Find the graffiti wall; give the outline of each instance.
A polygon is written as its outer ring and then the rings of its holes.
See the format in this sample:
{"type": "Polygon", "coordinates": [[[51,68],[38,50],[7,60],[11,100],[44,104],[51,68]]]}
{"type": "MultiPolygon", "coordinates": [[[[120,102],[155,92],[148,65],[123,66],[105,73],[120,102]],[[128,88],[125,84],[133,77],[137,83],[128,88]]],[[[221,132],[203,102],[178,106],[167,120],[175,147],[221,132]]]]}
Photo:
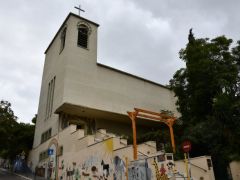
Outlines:
{"type": "Polygon", "coordinates": [[[128,180],[167,180],[173,178],[174,170],[174,164],[170,161],[166,161],[165,159],[161,161],[159,160],[162,159],[158,157],[164,156],[166,155],[160,155],[149,158],[148,158],[141,160],[134,161],[129,165],[128,170],[128,180]]]}
{"type": "Polygon", "coordinates": [[[111,138],[84,149],[81,151],[73,153],[69,152],[59,158],[58,169],[58,175],[60,180],[153,180],[158,179],[156,180],[166,179],[169,175],[170,169],[174,168],[167,165],[164,157],[159,155],[158,156],[137,161],[132,161],[128,162],[125,158],[119,155],[115,155],[113,151],[113,139],[111,138]]]}
{"type": "Polygon", "coordinates": [[[59,169],[58,173],[59,177],[60,180],[88,180],[101,179],[105,180],[109,179],[113,179],[114,169],[112,165],[113,161],[113,140],[114,139],[110,138],[87,148],[73,154],[70,152],[63,156],[59,158],[59,169]]]}
{"type": "Polygon", "coordinates": [[[128,171],[128,179],[131,180],[151,180],[152,174],[151,168],[148,167],[148,163],[147,160],[141,160],[143,161],[138,161],[134,162],[129,166],[128,171]]]}

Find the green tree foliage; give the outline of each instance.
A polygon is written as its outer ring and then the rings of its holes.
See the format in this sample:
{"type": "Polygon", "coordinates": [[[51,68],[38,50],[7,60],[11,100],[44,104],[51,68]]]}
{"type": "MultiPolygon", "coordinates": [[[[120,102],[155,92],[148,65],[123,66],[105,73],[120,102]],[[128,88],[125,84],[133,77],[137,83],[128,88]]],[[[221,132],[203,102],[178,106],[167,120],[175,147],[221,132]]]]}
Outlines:
{"type": "Polygon", "coordinates": [[[36,124],[37,118],[37,114],[35,114],[36,115],[32,118],[32,122],[35,126],[36,124]]]}
{"type": "Polygon", "coordinates": [[[19,154],[23,151],[28,152],[32,147],[33,138],[34,132],[34,125],[22,123],[17,123],[17,118],[14,114],[13,110],[11,109],[11,105],[9,102],[5,101],[1,100],[3,101],[0,101],[0,149],[0,157],[7,158],[11,159],[12,160],[19,154]]]}
{"type": "Polygon", "coordinates": [[[217,180],[218,179],[226,178],[221,173],[230,161],[235,160],[240,158],[240,87],[240,41],[238,41],[234,48],[232,44],[232,40],[222,36],[210,40],[208,39],[195,39],[191,29],[190,31],[188,41],[186,48],[180,51],[180,57],[186,64],[186,68],[181,69],[176,72],[172,80],[170,80],[170,86],[175,93],[178,99],[176,104],[181,115],[181,119],[183,123],[184,131],[181,137],[182,140],[186,139],[190,139],[193,144],[192,156],[196,156],[210,154],[215,162],[217,180]],[[222,169],[222,170],[218,172],[220,164],[222,169]]]}

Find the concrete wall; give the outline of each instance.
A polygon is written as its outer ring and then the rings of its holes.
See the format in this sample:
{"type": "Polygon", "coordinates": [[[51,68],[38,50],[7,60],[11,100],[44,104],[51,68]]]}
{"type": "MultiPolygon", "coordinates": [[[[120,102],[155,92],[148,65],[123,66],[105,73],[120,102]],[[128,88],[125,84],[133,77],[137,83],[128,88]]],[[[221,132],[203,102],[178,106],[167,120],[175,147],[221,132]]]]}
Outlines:
{"type": "MultiPolygon", "coordinates": [[[[86,66],[77,66],[77,63],[72,63],[67,69],[66,78],[66,88],[65,92],[64,101],[73,104],[80,105],[93,108],[116,113],[122,114],[126,114],[126,111],[131,111],[135,107],[146,109],[159,112],[161,110],[169,110],[173,112],[177,115],[175,104],[174,94],[168,89],[149,82],[141,80],[113,70],[94,64],[86,66]]],[[[73,59],[77,62],[78,59],[73,59]]]]}
{"type": "MultiPolygon", "coordinates": [[[[120,138],[107,133],[105,129],[101,129],[99,134],[85,136],[83,129],[76,130],[76,125],[71,125],[49,140],[33,150],[30,154],[28,163],[32,165],[32,169],[35,170],[35,166],[45,168],[45,178],[47,178],[49,170],[51,173],[50,177],[54,178],[56,173],[59,180],[60,179],[66,180],[72,178],[80,180],[88,178],[94,179],[101,178],[121,180],[126,179],[126,173],[129,168],[128,168],[133,162],[133,149],[132,145],[127,145],[125,140],[120,138]],[[38,156],[41,152],[49,148],[53,148],[54,150],[54,154],[43,160],[39,161],[38,156]],[[57,150],[61,146],[63,146],[63,154],[59,155],[57,150]],[[54,149],[54,142],[57,145],[54,149]]],[[[156,179],[155,167],[153,164],[155,160],[158,163],[159,169],[162,163],[157,158],[156,143],[151,141],[138,145],[138,158],[149,158],[146,162],[142,159],[141,162],[134,162],[135,165],[139,165],[139,167],[144,168],[140,171],[134,170],[131,167],[129,172],[134,173],[134,174],[144,172],[145,167],[151,173],[147,175],[152,179],[156,179]],[[145,166],[147,162],[149,165],[145,166]],[[153,155],[156,157],[154,160],[153,155]]],[[[134,180],[133,174],[129,174],[129,179],[134,180]]],[[[167,164],[164,163],[165,169],[167,169],[167,164]]]]}
{"type": "MultiPolygon", "coordinates": [[[[79,62],[83,62],[82,59],[95,61],[96,57],[97,49],[96,51],[97,43],[97,29],[95,25],[89,25],[92,26],[92,32],[89,38],[89,50],[84,49],[77,46],[77,25],[80,21],[79,18],[73,17],[75,16],[71,16],[64,24],[52,42],[46,53],[43,73],[42,80],[38,111],[38,115],[36,127],[35,132],[34,143],[33,147],[36,147],[40,144],[41,134],[48,129],[52,127],[52,135],[54,136],[58,131],[58,115],[54,114],[54,112],[58,107],[64,103],[64,90],[69,89],[66,79],[67,79],[66,70],[67,70],[72,58],[76,58],[79,62]],[[46,119],[46,108],[47,102],[48,84],[55,75],[56,79],[55,85],[53,103],[53,109],[51,117],[46,119]],[[64,49],[60,52],[61,42],[61,32],[65,27],[67,28],[66,35],[65,45],[64,49]]],[[[76,68],[81,67],[86,65],[86,67],[88,63],[86,60],[85,64],[72,64],[76,68]]],[[[76,77],[82,74],[75,74],[76,77]]]]}
{"type": "MultiPolygon", "coordinates": [[[[124,174],[124,168],[123,164],[127,157],[129,161],[133,160],[132,153],[132,146],[127,146],[126,141],[117,137],[111,133],[119,129],[118,133],[124,135],[132,131],[130,124],[122,124],[121,121],[115,122],[108,118],[108,122],[102,118],[92,117],[96,122],[97,128],[104,128],[108,129],[108,137],[102,136],[98,133],[95,135],[87,135],[83,129],[76,130],[76,126],[72,125],[60,132],[59,118],[57,114],[54,114],[55,110],[65,103],[86,107],[99,110],[117,115],[122,114],[126,115],[126,111],[131,111],[135,107],[143,108],[158,112],[161,110],[172,110],[177,116],[174,94],[168,89],[155,83],[97,64],[97,26],[93,23],[72,15],[70,15],[66,20],[49,47],[46,52],[39,103],[37,121],[36,125],[33,149],[29,155],[29,163],[34,171],[36,166],[46,168],[50,166],[58,170],[58,177],[65,177],[65,179],[72,174],[74,168],[79,170],[74,172],[93,177],[98,174],[104,176],[123,178],[124,174]],[[91,30],[89,37],[89,45],[87,49],[82,48],[77,46],[77,25],[83,21],[88,24],[91,30]],[[56,78],[53,101],[53,107],[51,116],[47,118],[46,113],[48,90],[48,84],[55,76],[56,78]],[[50,156],[46,159],[39,161],[39,154],[50,148],[54,149],[55,156],[50,156]],[[41,145],[41,134],[52,127],[52,137],[41,145]],[[65,45],[64,49],[60,52],[61,42],[61,31],[67,27],[65,45]],[[56,157],[60,146],[63,146],[63,154],[56,157]],[[112,164],[109,168],[110,172],[106,172],[106,166],[112,164]]],[[[157,151],[153,142],[149,142],[139,146],[138,157],[145,157],[157,151]]],[[[74,174],[76,178],[80,174],[74,174]]],[[[45,176],[48,176],[46,171],[45,176]]]]}
{"type": "Polygon", "coordinates": [[[89,48],[87,49],[81,48],[76,45],[77,33],[77,24],[81,21],[77,18],[70,18],[68,23],[69,38],[68,36],[69,42],[68,47],[66,47],[66,54],[67,60],[65,68],[65,81],[63,101],[69,103],[106,111],[122,114],[126,114],[126,111],[132,110],[135,107],[145,108],[154,111],[160,111],[161,109],[170,110],[177,114],[175,103],[174,94],[168,89],[145,80],[140,79],[105,67],[97,65],[97,30],[96,26],[89,24],[91,28],[91,33],[89,37],[89,48]]]}
{"type": "Polygon", "coordinates": [[[72,15],[70,15],[63,25],[52,42],[46,53],[41,89],[38,111],[38,115],[35,132],[34,143],[33,148],[37,147],[40,143],[42,133],[52,127],[52,137],[58,133],[58,115],[52,113],[51,117],[46,119],[46,108],[47,102],[48,84],[55,75],[56,77],[53,104],[53,112],[64,103],[68,103],[100,110],[126,115],[126,111],[131,111],[135,107],[143,108],[158,112],[161,110],[170,110],[178,115],[176,110],[174,94],[168,89],[164,87],[140,78],[137,78],[101,65],[101,66],[97,64],[97,26],[93,23],[84,20],[72,15]],[[89,36],[89,45],[87,49],[79,47],[77,44],[77,38],[78,34],[77,27],[80,22],[88,23],[92,33],[89,36]],[[65,27],[67,28],[65,45],[64,49],[60,52],[61,42],[61,32],[65,27]]]}
{"type": "MultiPolygon", "coordinates": [[[[207,160],[208,159],[212,160],[210,156],[200,156],[202,157],[190,158],[190,163],[189,167],[191,170],[191,175],[194,180],[200,180],[200,178],[204,178],[201,180],[215,180],[214,174],[213,167],[208,167],[207,160]]],[[[175,161],[176,168],[182,175],[183,173],[185,177],[186,175],[186,166],[183,160],[179,160],[181,161],[175,161]]]]}
{"type": "MultiPolygon", "coordinates": [[[[92,179],[107,177],[106,179],[126,180],[126,172],[129,180],[136,180],[136,176],[141,177],[142,180],[156,180],[158,175],[164,174],[171,179],[183,179],[179,174],[186,176],[185,171],[185,165],[183,161],[178,161],[174,162],[172,153],[156,152],[156,143],[152,141],[146,142],[138,145],[138,161],[133,161],[133,149],[132,145],[127,145],[126,140],[106,131],[105,129],[101,129],[95,134],[86,136],[84,133],[84,129],[79,129],[77,130],[75,125],[70,125],[70,126],[58,133],[58,134],[31,151],[28,162],[34,171],[36,166],[45,168],[45,177],[48,176],[47,172],[51,172],[51,177],[54,178],[56,173],[57,179],[67,180],[72,178],[77,180],[92,179]],[[39,161],[39,153],[49,148],[54,148],[54,154],[43,160],[39,161]],[[62,145],[63,147],[63,154],[59,154],[59,150],[62,145]],[[172,156],[169,160],[168,156],[172,156]]],[[[192,178],[195,180],[199,180],[201,177],[205,180],[214,180],[214,176],[212,167],[208,167],[207,160],[212,158],[208,156],[202,156],[204,157],[190,158],[192,178]]]]}
{"type": "Polygon", "coordinates": [[[230,164],[230,169],[232,177],[233,180],[240,180],[240,161],[232,161],[230,164]]]}
{"type": "MultiPolygon", "coordinates": [[[[65,70],[66,58],[65,51],[63,50],[60,54],[60,45],[61,41],[60,40],[60,35],[62,34],[58,34],[50,49],[48,51],[45,57],[44,69],[43,70],[42,81],[38,110],[38,115],[36,124],[34,140],[34,144],[33,146],[34,148],[38,146],[40,144],[41,134],[45,131],[50,128],[52,128],[52,133],[53,137],[56,133],[57,135],[58,127],[58,115],[52,113],[50,118],[46,118],[46,116],[47,96],[48,92],[48,84],[54,77],[55,76],[56,77],[54,93],[53,102],[53,113],[57,107],[61,104],[62,104],[64,85],[65,70]]],[[[66,38],[66,47],[68,43],[68,38],[66,38]]],[[[68,33],[67,31],[67,35],[68,37],[68,33]]],[[[67,27],[67,22],[66,25],[67,27]]]]}

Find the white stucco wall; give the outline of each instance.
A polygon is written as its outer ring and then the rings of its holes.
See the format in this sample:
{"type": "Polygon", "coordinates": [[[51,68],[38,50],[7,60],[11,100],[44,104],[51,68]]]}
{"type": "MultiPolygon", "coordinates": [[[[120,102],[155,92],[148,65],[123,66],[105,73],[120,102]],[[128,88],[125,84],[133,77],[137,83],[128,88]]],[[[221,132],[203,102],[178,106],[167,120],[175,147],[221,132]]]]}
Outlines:
{"type": "Polygon", "coordinates": [[[48,88],[48,84],[55,75],[56,77],[53,105],[53,112],[64,103],[68,103],[100,110],[126,115],[126,111],[131,111],[135,107],[144,108],[150,110],[159,112],[161,110],[170,110],[178,115],[176,110],[174,94],[168,89],[160,85],[117,71],[97,64],[97,28],[96,24],[84,20],[70,14],[57,34],[47,50],[46,55],[43,73],[41,90],[38,110],[38,114],[33,147],[37,147],[40,143],[42,133],[52,127],[52,136],[56,135],[58,131],[58,115],[54,114],[48,119],[45,118],[46,114],[46,109],[48,88]],[[81,48],[77,44],[77,35],[78,37],[77,25],[83,21],[89,25],[91,32],[89,39],[88,49],[81,48]],[[65,46],[62,52],[60,52],[61,42],[61,32],[65,26],[67,28],[65,46]]]}
{"type": "MultiPolygon", "coordinates": [[[[192,177],[194,180],[199,180],[202,176],[203,180],[215,180],[214,171],[213,172],[213,167],[208,167],[207,160],[208,159],[212,160],[210,156],[199,156],[201,157],[191,158],[190,159],[189,169],[191,169],[191,173],[192,177]]],[[[176,168],[180,173],[185,175],[186,177],[186,166],[183,160],[178,160],[180,161],[175,161],[176,168]]]]}
{"type": "Polygon", "coordinates": [[[115,112],[121,114],[126,114],[126,111],[132,110],[135,107],[145,108],[154,111],[160,111],[161,109],[170,110],[177,114],[175,104],[174,94],[168,89],[145,80],[140,79],[105,67],[97,64],[97,28],[93,25],[90,24],[92,31],[91,35],[89,37],[89,49],[84,49],[76,46],[77,29],[76,27],[79,21],[77,18],[71,18],[68,25],[70,33],[70,37],[68,37],[70,42],[66,53],[67,59],[65,79],[63,102],[84,106],[111,112],[115,112]]]}
{"type": "Polygon", "coordinates": [[[230,169],[233,180],[240,180],[240,161],[232,161],[230,164],[230,169]]]}

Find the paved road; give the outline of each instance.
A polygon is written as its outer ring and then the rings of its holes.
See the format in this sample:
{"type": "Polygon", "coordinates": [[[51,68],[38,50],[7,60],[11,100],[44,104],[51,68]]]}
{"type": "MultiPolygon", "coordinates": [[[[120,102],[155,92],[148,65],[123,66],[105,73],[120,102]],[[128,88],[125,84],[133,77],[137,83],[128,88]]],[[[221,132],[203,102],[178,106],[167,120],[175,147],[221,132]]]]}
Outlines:
{"type": "Polygon", "coordinates": [[[5,170],[0,168],[0,180],[25,180],[23,179],[27,180],[24,178],[22,178],[13,174],[12,174],[5,170]]]}

